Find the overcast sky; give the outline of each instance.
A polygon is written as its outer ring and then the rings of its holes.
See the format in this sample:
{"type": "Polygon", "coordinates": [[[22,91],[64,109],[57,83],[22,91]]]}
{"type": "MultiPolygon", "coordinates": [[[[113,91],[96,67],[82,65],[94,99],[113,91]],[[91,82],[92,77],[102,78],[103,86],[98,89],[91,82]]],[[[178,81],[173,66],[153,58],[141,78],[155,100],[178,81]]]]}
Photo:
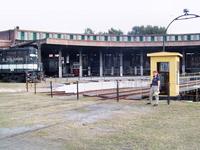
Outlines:
{"type": "MultiPolygon", "coordinates": [[[[173,19],[179,15],[183,14],[183,9],[186,8],[190,10],[190,13],[195,13],[200,15],[200,0],[1,0],[0,19],[0,30],[12,29],[16,26],[18,26],[22,29],[38,30],[51,31],[63,32],[76,33],[83,33],[85,28],[90,27],[96,32],[102,31],[106,31],[112,27],[123,30],[125,33],[131,30],[132,26],[139,25],[151,25],[166,26],[173,19]]],[[[200,18],[184,21],[179,21],[173,24],[169,29],[168,33],[191,33],[196,32],[200,33],[200,18]]]]}

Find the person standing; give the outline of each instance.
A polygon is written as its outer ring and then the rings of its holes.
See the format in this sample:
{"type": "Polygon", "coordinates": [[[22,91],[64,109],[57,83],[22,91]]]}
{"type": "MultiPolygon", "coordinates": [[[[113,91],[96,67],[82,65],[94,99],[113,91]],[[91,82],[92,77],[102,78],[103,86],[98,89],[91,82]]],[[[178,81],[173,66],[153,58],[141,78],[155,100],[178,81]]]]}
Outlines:
{"type": "Polygon", "coordinates": [[[157,71],[153,71],[153,78],[150,86],[149,101],[147,104],[152,104],[153,97],[154,95],[156,100],[154,105],[152,106],[158,106],[159,98],[160,89],[159,91],[160,87],[160,79],[159,75],[157,71]]]}

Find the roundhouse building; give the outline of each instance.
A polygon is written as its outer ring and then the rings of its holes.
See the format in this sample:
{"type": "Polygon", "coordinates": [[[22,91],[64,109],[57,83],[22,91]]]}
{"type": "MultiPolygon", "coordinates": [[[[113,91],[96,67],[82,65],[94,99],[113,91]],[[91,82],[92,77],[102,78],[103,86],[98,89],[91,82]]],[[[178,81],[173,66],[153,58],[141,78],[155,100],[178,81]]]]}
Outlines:
{"type": "MultiPolygon", "coordinates": [[[[149,66],[150,68],[149,60],[146,53],[162,51],[163,35],[139,35],[135,36],[125,35],[98,35],[63,33],[28,30],[24,30],[17,28],[14,29],[0,32],[0,48],[4,48],[22,45],[28,46],[31,41],[35,41],[39,50],[38,56],[39,58],[39,63],[42,69],[47,76],[67,77],[72,76],[77,76],[81,77],[86,76],[128,76],[149,75],[150,71],[149,66]]],[[[171,51],[183,53],[183,57],[180,64],[180,69],[182,73],[200,72],[200,33],[195,34],[171,34],[166,36],[166,51],[171,51]]]]}

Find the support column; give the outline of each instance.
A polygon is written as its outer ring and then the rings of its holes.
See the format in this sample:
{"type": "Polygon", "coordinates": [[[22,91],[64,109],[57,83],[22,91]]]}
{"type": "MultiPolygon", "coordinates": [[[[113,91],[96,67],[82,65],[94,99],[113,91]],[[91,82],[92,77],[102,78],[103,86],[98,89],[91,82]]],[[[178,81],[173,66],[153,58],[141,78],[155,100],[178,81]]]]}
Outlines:
{"type": "Polygon", "coordinates": [[[137,73],[137,66],[134,66],[134,74],[136,77],[137,73]]]}
{"type": "Polygon", "coordinates": [[[41,56],[41,45],[42,44],[38,43],[38,69],[39,71],[43,71],[42,61],[41,56]]]}
{"type": "Polygon", "coordinates": [[[124,53],[120,52],[120,76],[123,76],[123,54],[124,53]]]}
{"type": "Polygon", "coordinates": [[[79,77],[82,77],[82,72],[83,74],[82,69],[82,51],[80,51],[79,56],[79,77]]]}
{"type": "Polygon", "coordinates": [[[100,69],[99,67],[100,71],[100,77],[104,76],[103,75],[103,57],[102,52],[101,50],[99,54],[100,58],[99,56],[100,61],[99,65],[100,63],[100,69]]]}
{"type": "Polygon", "coordinates": [[[62,78],[62,52],[60,48],[59,51],[59,78],[62,78]]]}
{"type": "Polygon", "coordinates": [[[89,64],[88,69],[88,76],[92,76],[92,69],[91,65],[92,61],[91,63],[91,57],[93,57],[93,55],[92,54],[88,54],[88,60],[89,64]]]}
{"type": "Polygon", "coordinates": [[[114,73],[114,66],[112,66],[111,69],[111,74],[113,77],[114,73]]]}
{"type": "Polygon", "coordinates": [[[182,74],[185,74],[185,51],[183,51],[182,54],[183,55],[182,60],[182,74]]]}
{"type": "Polygon", "coordinates": [[[88,76],[91,76],[91,68],[92,67],[88,66],[88,76]]]}
{"type": "Polygon", "coordinates": [[[116,60],[114,58],[115,56],[113,52],[111,55],[112,64],[111,69],[111,76],[114,76],[114,62],[115,64],[114,60],[116,60]]]}
{"type": "Polygon", "coordinates": [[[140,75],[143,76],[143,52],[141,50],[140,57],[140,75]]]}

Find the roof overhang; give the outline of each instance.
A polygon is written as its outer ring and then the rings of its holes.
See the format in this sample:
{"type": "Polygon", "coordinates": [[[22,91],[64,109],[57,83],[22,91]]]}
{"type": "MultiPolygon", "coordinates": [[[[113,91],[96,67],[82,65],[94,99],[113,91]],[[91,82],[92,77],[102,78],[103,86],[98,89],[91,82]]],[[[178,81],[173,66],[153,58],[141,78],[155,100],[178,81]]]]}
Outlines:
{"type": "MultiPolygon", "coordinates": [[[[163,45],[163,43],[161,42],[125,42],[107,41],[101,41],[83,40],[72,40],[60,39],[48,38],[47,40],[46,38],[45,44],[59,45],[76,46],[84,46],[101,47],[162,47],[163,45]]],[[[173,47],[191,46],[200,46],[200,41],[185,41],[183,42],[177,41],[175,42],[166,42],[166,46],[173,47]]]]}

